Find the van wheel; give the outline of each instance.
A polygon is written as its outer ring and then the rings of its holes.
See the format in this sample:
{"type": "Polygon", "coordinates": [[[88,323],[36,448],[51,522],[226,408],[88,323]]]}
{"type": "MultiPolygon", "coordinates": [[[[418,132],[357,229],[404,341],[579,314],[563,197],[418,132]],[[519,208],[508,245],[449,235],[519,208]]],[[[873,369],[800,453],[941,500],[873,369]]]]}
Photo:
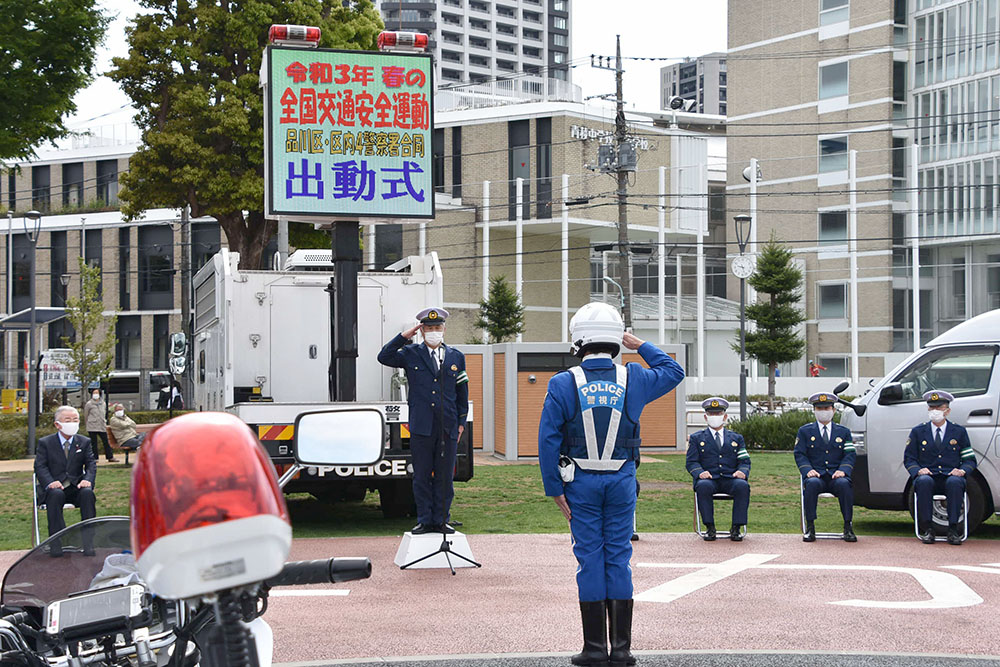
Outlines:
{"type": "MultiPolygon", "coordinates": [[[[969,476],[966,489],[969,500],[968,516],[969,524],[969,535],[971,536],[984,519],[986,498],[982,483],[976,476],[969,476]]],[[[935,534],[941,536],[946,535],[948,526],[946,502],[942,501],[933,501],[932,506],[932,527],[935,534]]],[[[915,516],[914,497],[911,485],[906,491],[908,507],[911,519],[915,516]]],[[[959,525],[959,531],[963,532],[961,519],[959,525]]]]}
{"type": "Polygon", "coordinates": [[[412,482],[408,479],[383,483],[379,488],[380,505],[384,518],[402,518],[416,515],[415,503],[412,488],[412,482]]]}

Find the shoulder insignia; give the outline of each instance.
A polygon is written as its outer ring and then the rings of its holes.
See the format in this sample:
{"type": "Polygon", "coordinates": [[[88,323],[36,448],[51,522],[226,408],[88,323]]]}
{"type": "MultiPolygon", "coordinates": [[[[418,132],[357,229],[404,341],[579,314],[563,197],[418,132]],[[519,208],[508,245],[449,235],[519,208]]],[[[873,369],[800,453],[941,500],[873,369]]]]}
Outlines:
{"type": "Polygon", "coordinates": [[[957,440],[953,439],[950,442],[950,444],[955,445],[957,444],[957,440]]]}
{"type": "Polygon", "coordinates": [[[810,439],[811,441],[815,441],[816,440],[815,436],[811,436],[810,439]]]}
{"type": "Polygon", "coordinates": [[[835,442],[839,443],[843,442],[843,439],[841,437],[837,437],[835,440],[835,442]]]}

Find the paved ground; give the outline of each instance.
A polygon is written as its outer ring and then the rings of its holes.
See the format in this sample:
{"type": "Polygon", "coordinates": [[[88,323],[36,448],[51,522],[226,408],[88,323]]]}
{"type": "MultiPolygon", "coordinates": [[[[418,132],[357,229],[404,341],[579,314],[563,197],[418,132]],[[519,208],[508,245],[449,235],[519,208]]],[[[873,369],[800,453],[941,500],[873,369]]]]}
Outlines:
{"type": "MultiPolygon", "coordinates": [[[[706,543],[691,534],[644,534],[636,545],[633,564],[636,593],[634,648],[644,654],[643,665],[729,666],[798,665],[822,663],[833,667],[984,664],[982,659],[966,663],[954,658],[1000,656],[1000,634],[995,629],[1000,610],[1000,555],[995,542],[973,540],[960,547],[920,544],[914,539],[864,537],[855,545],[830,540],[805,545],[797,536],[753,534],[742,543],[706,543]],[[892,657],[897,654],[921,654],[920,658],[892,657]],[[836,654],[820,659],[814,652],[836,654]]],[[[455,577],[442,569],[402,571],[392,563],[400,540],[394,538],[296,539],[291,559],[368,555],[375,565],[372,579],[339,585],[288,589],[272,597],[266,618],[276,631],[275,661],[354,664],[372,659],[406,665],[445,663],[452,667],[567,665],[566,655],[580,649],[580,633],[569,535],[473,535],[468,540],[483,569],[460,569],[455,577]]],[[[5,570],[20,554],[0,551],[0,570],[5,570]]]]}

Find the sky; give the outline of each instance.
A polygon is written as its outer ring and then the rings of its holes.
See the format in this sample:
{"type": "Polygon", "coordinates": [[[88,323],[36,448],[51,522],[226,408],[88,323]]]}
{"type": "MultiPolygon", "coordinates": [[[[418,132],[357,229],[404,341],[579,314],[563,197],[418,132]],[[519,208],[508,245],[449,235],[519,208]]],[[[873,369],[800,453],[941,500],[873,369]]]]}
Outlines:
{"type": "MultiPolygon", "coordinates": [[[[653,57],[674,59],[669,61],[624,61],[623,91],[627,108],[645,111],[659,110],[659,69],[670,62],[726,49],[727,0],[700,0],[696,3],[671,0],[571,0],[571,17],[572,59],[577,64],[572,73],[573,82],[582,87],[585,96],[615,93],[614,72],[590,68],[590,54],[612,56],[615,52],[615,34],[621,35],[623,57],[653,57]]],[[[100,76],[76,98],[78,112],[69,122],[71,128],[121,122],[120,108],[128,105],[129,100],[114,82],[104,76],[100,76]]],[[[101,0],[102,9],[115,17],[98,57],[98,73],[110,70],[111,57],[128,55],[124,29],[131,18],[141,9],[135,0],[101,0]]]]}

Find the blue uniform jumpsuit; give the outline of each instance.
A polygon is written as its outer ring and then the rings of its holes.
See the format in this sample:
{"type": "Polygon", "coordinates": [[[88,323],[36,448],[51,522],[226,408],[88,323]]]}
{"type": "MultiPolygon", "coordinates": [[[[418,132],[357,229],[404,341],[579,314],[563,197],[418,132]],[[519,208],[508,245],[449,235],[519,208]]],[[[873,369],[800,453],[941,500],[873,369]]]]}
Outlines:
{"type": "Polygon", "coordinates": [[[387,343],[378,354],[378,361],[384,365],[404,369],[408,383],[408,401],[411,461],[413,466],[413,490],[418,522],[426,526],[441,526],[448,519],[450,507],[454,494],[453,481],[457,452],[458,427],[465,425],[468,412],[468,377],[466,373],[464,355],[454,348],[446,346],[443,362],[438,370],[425,344],[412,344],[400,334],[387,343]]]}
{"type": "Polygon", "coordinates": [[[978,466],[966,428],[946,420],[940,443],[936,442],[934,425],[930,422],[922,423],[911,430],[904,452],[904,465],[909,472],[916,497],[916,506],[918,525],[930,522],[932,517],[933,494],[946,494],[948,524],[956,524],[960,521],[967,477],[978,466]],[[956,468],[964,470],[966,477],[950,475],[951,470],[956,468]],[[917,471],[925,467],[931,471],[931,475],[919,475],[917,471]]]}
{"type": "Polygon", "coordinates": [[[717,442],[715,430],[707,428],[690,435],[686,459],[686,470],[692,475],[699,511],[706,524],[714,524],[713,493],[722,493],[730,495],[734,498],[732,521],[734,525],[746,525],[750,493],[750,486],[747,479],[734,478],[733,473],[739,471],[749,477],[751,463],[742,435],[723,428],[717,442]],[[713,476],[709,479],[698,478],[705,470],[713,476]]]}
{"type": "Polygon", "coordinates": [[[633,362],[622,368],[608,358],[585,358],[581,364],[586,381],[585,387],[578,388],[573,372],[559,372],[549,382],[539,426],[539,459],[545,494],[552,497],[565,495],[572,514],[570,525],[578,564],[577,581],[580,602],[632,599],[631,565],[633,516],[636,502],[636,462],[639,457],[639,419],[644,406],[667,393],[684,379],[683,369],[669,356],[650,343],[645,343],[637,350],[650,369],[633,362]],[[558,467],[561,453],[576,460],[575,480],[566,484],[561,480],[558,467]],[[584,411],[591,412],[596,451],[588,451],[587,434],[584,411]],[[609,455],[606,439],[610,427],[617,420],[619,426],[609,455]]]}
{"type": "Polygon", "coordinates": [[[803,479],[803,498],[806,521],[815,521],[816,517],[818,498],[821,493],[831,493],[838,498],[842,515],[845,522],[853,521],[853,485],[851,477],[856,460],[856,453],[849,428],[830,421],[828,440],[824,440],[819,422],[812,422],[801,427],[798,431],[794,448],[794,457],[803,479]],[[838,470],[844,472],[846,476],[835,479],[831,476],[838,470]],[[821,477],[807,477],[809,470],[816,470],[821,477]]]}

